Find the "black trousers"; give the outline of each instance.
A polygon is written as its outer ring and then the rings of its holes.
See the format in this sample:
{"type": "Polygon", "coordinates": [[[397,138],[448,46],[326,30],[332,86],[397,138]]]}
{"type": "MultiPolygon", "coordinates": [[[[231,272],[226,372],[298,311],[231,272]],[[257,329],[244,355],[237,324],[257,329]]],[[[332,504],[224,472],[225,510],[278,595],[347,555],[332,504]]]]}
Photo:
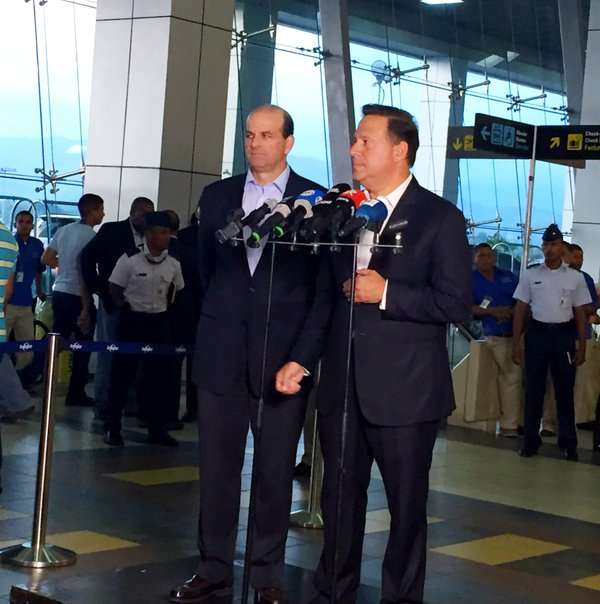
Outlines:
{"type": "MultiPolygon", "coordinates": [[[[105,429],[120,431],[122,414],[127,402],[129,389],[136,379],[138,370],[141,365],[141,396],[137,399],[141,401],[143,414],[148,423],[149,433],[160,433],[165,431],[167,412],[167,400],[170,374],[168,364],[172,357],[156,354],[120,354],[116,353],[111,366],[111,375],[106,412],[105,429]]],[[[124,310],[120,313],[117,329],[117,341],[157,344],[165,344],[170,342],[169,324],[166,313],[149,314],[124,310]]]]}
{"type": "MultiPolygon", "coordinates": [[[[432,453],[439,426],[438,421],[401,426],[378,426],[369,423],[362,414],[355,393],[352,388],[348,421],[340,537],[337,546],[339,554],[337,592],[337,601],[346,604],[355,604],[359,585],[368,489],[373,461],[377,462],[382,475],[391,518],[390,534],[383,563],[381,597],[381,604],[422,603],[426,565],[427,516],[426,509],[432,453]]],[[[323,604],[329,603],[335,543],[335,525],[342,416],[342,400],[337,411],[327,415],[319,414],[319,432],[325,467],[322,497],[322,508],[324,519],[324,547],[315,577],[315,584],[323,604]]]]}
{"type": "MultiPolygon", "coordinates": [[[[72,338],[86,340],[93,339],[95,319],[95,307],[91,306],[93,314],[89,333],[84,334],[77,325],[77,321],[82,309],[81,296],[55,291],[52,295],[52,305],[54,318],[53,330],[58,333],[64,338],[72,338]]],[[[88,369],[90,353],[86,352],[74,352],[72,356],[72,373],[65,401],[67,404],[76,403],[86,396],[85,387],[88,377],[88,369]]]]}
{"type": "MultiPolygon", "coordinates": [[[[238,527],[242,469],[244,462],[246,441],[249,425],[255,434],[258,401],[242,386],[235,392],[224,396],[198,389],[198,413],[200,468],[200,509],[198,543],[201,557],[197,573],[212,582],[224,581],[233,585],[233,563],[238,527]]],[[[305,396],[284,397],[274,394],[265,403],[263,417],[261,447],[253,453],[258,456],[258,466],[251,582],[254,588],[275,587],[283,588],[284,556],[292,497],[292,485],[295,457],[306,407],[305,396]]]]}
{"type": "Polygon", "coordinates": [[[539,434],[541,419],[543,415],[543,405],[546,386],[546,377],[550,371],[555,391],[558,423],[558,446],[562,449],[576,448],[577,442],[574,408],[574,389],[576,370],[574,363],[575,349],[575,328],[573,323],[549,325],[532,321],[525,337],[525,371],[526,385],[524,414],[525,421],[524,448],[535,451],[540,447],[542,440],[539,434]]]}

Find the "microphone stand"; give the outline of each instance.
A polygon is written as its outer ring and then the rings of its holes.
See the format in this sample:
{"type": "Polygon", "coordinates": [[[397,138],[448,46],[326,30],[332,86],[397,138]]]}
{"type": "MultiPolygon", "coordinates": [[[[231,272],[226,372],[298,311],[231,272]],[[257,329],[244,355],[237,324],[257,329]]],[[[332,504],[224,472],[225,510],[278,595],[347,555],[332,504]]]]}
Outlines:
{"type": "Polygon", "coordinates": [[[345,375],[345,387],[341,428],[341,435],[338,464],[336,503],[336,510],[334,522],[334,556],[332,568],[330,603],[337,604],[337,578],[339,563],[339,556],[338,545],[341,534],[341,517],[343,506],[343,489],[345,477],[345,461],[349,415],[350,383],[352,359],[352,348],[354,313],[356,276],[357,270],[359,242],[356,234],[353,249],[353,265],[351,279],[350,309],[349,309],[345,375]]]}
{"type": "Polygon", "coordinates": [[[271,251],[265,331],[264,335],[259,397],[254,435],[254,450],[252,464],[249,507],[248,512],[248,519],[242,588],[241,604],[247,604],[248,600],[250,578],[252,563],[252,555],[254,531],[254,511],[256,500],[256,478],[259,465],[259,456],[261,449],[262,425],[266,384],[266,370],[269,336],[271,320],[272,293],[276,245],[272,242],[267,242],[271,244],[271,251]]]}

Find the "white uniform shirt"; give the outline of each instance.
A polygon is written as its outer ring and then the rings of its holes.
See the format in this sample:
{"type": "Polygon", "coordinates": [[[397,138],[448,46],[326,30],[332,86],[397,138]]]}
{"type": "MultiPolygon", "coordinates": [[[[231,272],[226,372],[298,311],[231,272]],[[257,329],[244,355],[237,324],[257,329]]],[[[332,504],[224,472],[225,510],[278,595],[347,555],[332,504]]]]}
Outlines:
{"type": "Polygon", "coordinates": [[[591,297],[583,275],[565,264],[556,269],[551,269],[543,262],[541,265],[531,267],[523,273],[514,294],[514,298],[530,305],[533,319],[545,323],[562,323],[570,321],[574,318],[573,308],[591,303],[591,297]]]}
{"type": "Polygon", "coordinates": [[[124,296],[133,311],[154,314],[165,312],[168,304],[167,297],[170,287],[174,285],[176,291],[183,289],[184,283],[180,263],[165,251],[163,255],[149,259],[146,252],[140,252],[131,256],[125,254],[120,257],[110,277],[109,282],[124,288],[124,296]]]}

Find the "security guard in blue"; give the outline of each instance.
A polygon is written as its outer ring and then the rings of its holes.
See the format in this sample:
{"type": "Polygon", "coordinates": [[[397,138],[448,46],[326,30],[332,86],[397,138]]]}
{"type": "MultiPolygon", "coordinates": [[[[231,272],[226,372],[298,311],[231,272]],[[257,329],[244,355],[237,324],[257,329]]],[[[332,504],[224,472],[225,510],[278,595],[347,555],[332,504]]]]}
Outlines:
{"type": "Polygon", "coordinates": [[[559,432],[558,445],[567,461],[577,461],[577,437],[574,412],[574,388],[576,368],[585,361],[586,347],[586,306],[592,301],[583,275],[562,262],[562,234],[557,225],[552,224],[544,231],[542,248],[544,255],[544,263],[530,267],[522,275],[514,295],[517,302],[514,313],[513,328],[513,359],[516,364],[523,365],[523,349],[521,345],[521,336],[525,331],[524,364],[526,383],[525,408],[525,428],[523,445],[519,453],[523,458],[536,455],[542,442],[539,434],[548,370],[551,375],[555,389],[559,432]],[[526,329],[529,311],[531,315],[526,329]]]}
{"type": "MultiPolygon", "coordinates": [[[[167,310],[176,293],[184,287],[180,263],[169,254],[170,230],[169,218],[164,212],[153,212],[145,215],[144,245],[142,250],[135,248],[120,257],[109,279],[110,293],[117,308],[121,309],[117,326],[118,341],[155,344],[166,344],[170,342],[170,325],[167,310]]],[[[142,398],[145,409],[149,432],[148,443],[166,446],[177,446],[177,441],[168,434],[166,429],[168,408],[167,404],[169,382],[165,359],[161,354],[116,354],[112,363],[104,441],[111,446],[122,446],[121,425],[121,416],[127,400],[127,393],[136,376],[136,371],[140,363],[142,367],[142,398]]]]}

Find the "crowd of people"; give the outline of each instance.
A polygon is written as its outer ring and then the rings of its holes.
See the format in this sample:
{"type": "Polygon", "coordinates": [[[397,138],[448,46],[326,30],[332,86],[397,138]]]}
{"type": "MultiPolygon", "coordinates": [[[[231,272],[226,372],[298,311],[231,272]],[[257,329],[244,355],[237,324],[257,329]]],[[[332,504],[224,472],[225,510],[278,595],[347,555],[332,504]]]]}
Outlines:
{"type": "MultiPolygon", "coordinates": [[[[260,604],[285,603],[284,560],[296,451],[320,359],[321,369],[316,399],[324,470],[322,505],[325,524],[323,552],[316,571],[314,604],[334,601],[355,603],[359,585],[368,489],[373,461],[380,467],[392,521],[382,570],[381,597],[384,602],[422,602],[426,560],[428,476],[439,427],[455,408],[446,342],[447,324],[480,318],[497,366],[501,405],[500,435],[515,436],[523,428],[522,456],[535,456],[541,443],[539,432],[548,373],[554,382],[560,448],[568,460],[578,459],[573,396],[577,368],[584,365],[590,318],[595,321],[598,299],[581,272],[582,249],[564,244],[555,224],[543,234],[545,262],[524,272],[520,280],[495,266],[495,254],[488,244],[477,245],[473,272],[463,215],[456,207],[420,186],[411,172],[419,146],[418,128],[408,112],[380,105],[366,105],[350,149],[354,179],[362,184],[368,197],[384,205],[387,218],[378,226],[381,249],[374,253],[374,230],[362,229],[355,259],[348,247],[336,254],[280,246],[277,252],[264,253],[267,237],[255,246],[218,244],[215,235],[241,207],[246,217],[267,200],[290,198],[322,187],[292,171],[286,159],[294,144],[294,121],[284,109],[269,105],[256,108],[247,118],[245,144],[248,172],[205,186],[199,203],[200,221],[180,230],[176,212],[155,210],[153,202],[143,196],[133,200],[128,219],[105,223],[103,198],[88,192],[79,199],[80,221],[59,228],[45,250],[31,235],[33,217],[26,211],[17,215],[15,241],[5,227],[0,228],[0,298],[8,300],[6,330],[0,313],[0,342],[12,331],[17,339],[31,338],[33,285],[39,298],[45,298],[40,277],[46,265],[58,271],[52,293],[53,329],[66,339],[193,345],[187,360],[186,420],[198,420],[200,469],[199,565],[192,577],[171,591],[170,602],[187,604],[232,593],[242,474],[248,428],[256,434],[259,408],[261,430],[252,515],[253,544],[250,580],[260,604]],[[392,254],[393,224],[404,224],[404,253],[392,254]],[[351,299],[353,327],[348,356],[348,324],[351,299]],[[526,373],[525,401],[522,405],[522,367],[526,373]]],[[[183,356],[98,353],[92,398],[87,393],[89,353],[75,352],[65,404],[69,406],[94,406],[95,417],[104,423],[106,444],[123,446],[122,416],[136,401],[139,418],[148,428],[148,443],[172,447],[178,444],[169,432],[178,426],[183,356]]],[[[16,365],[23,373],[31,359],[21,354],[16,365]]],[[[590,420],[587,406],[581,421],[590,420]]]]}
{"type": "Polygon", "coordinates": [[[481,322],[482,331],[496,367],[500,417],[498,435],[512,439],[522,434],[525,438],[519,455],[528,458],[536,454],[542,442],[541,437],[558,435],[558,445],[567,460],[578,460],[576,427],[594,430],[593,448],[600,451],[600,382],[592,346],[593,326],[600,323],[597,312],[600,307],[599,297],[593,278],[583,270],[583,249],[578,244],[565,242],[557,225],[550,225],[544,233],[542,247],[545,262],[531,266],[518,278],[514,273],[496,266],[496,254],[487,242],[474,247],[473,294],[473,317],[481,322]]]}

